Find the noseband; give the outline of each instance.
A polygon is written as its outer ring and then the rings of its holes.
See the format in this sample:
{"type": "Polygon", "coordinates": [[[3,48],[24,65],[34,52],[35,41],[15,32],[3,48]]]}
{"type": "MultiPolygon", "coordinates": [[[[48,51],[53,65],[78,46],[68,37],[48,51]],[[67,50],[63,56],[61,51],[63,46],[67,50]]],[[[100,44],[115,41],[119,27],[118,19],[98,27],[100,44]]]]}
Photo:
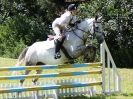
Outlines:
{"type": "Polygon", "coordinates": [[[93,21],[93,27],[94,35],[97,31],[99,33],[103,33],[99,31],[96,29],[95,23],[100,23],[102,22],[93,21]]]}

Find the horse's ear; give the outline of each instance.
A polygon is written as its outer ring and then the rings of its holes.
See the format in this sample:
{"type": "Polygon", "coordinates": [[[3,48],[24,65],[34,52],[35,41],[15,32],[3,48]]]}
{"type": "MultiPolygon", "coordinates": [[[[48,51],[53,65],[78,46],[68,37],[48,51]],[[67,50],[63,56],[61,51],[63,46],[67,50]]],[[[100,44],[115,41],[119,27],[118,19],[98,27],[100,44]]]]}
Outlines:
{"type": "Polygon", "coordinates": [[[97,21],[100,21],[102,18],[102,16],[100,17],[99,18],[97,14],[95,17],[96,22],[97,21]]]}
{"type": "Polygon", "coordinates": [[[97,20],[101,20],[102,18],[102,16],[97,19],[97,20]]]}
{"type": "Polygon", "coordinates": [[[98,15],[96,15],[95,18],[96,22],[98,18],[98,15]]]}

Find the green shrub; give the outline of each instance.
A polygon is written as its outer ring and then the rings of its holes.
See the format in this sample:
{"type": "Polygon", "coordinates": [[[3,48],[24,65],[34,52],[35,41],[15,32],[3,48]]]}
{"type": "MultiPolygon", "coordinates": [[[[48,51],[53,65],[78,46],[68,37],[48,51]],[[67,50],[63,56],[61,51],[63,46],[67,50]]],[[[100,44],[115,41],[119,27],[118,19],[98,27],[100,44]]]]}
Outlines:
{"type": "Polygon", "coordinates": [[[49,34],[47,26],[46,26],[44,22],[42,25],[41,21],[31,17],[21,16],[23,15],[17,15],[19,16],[15,16],[11,18],[11,17],[6,19],[6,21],[2,24],[0,26],[0,55],[3,56],[14,58],[17,58],[18,57],[18,53],[20,53],[20,52],[24,47],[28,45],[28,46],[32,44],[37,41],[44,40],[45,40],[47,36],[46,35],[48,32],[49,34]]]}

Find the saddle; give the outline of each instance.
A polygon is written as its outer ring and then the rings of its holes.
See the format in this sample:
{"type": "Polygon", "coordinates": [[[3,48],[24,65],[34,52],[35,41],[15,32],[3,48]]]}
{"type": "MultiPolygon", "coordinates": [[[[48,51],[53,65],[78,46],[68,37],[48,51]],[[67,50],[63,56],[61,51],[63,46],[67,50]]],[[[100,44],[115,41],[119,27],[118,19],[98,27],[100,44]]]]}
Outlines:
{"type": "MultiPolygon", "coordinates": [[[[62,37],[63,36],[65,36],[65,32],[68,31],[72,31],[70,27],[66,27],[65,29],[61,30],[62,37]]],[[[48,40],[50,40],[50,41],[55,39],[55,35],[48,35],[48,40]]]]}
{"type": "MultiPolygon", "coordinates": [[[[49,41],[56,39],[57,39],[55,35],[48,35],[48,40],[51,40],[49,41]]],[[[62,35],[61,33],[63,39],[65,36],[62,32],[62,35]]]]}

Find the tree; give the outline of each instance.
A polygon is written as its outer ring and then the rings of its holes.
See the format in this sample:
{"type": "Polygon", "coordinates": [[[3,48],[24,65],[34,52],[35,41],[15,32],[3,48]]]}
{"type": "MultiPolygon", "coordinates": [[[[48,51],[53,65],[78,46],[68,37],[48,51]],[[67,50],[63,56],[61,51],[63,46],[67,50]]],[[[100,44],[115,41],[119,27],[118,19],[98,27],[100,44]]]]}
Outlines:
{"type": "Polygon", "coordinates": [[[56,5],[60,2],[56,2],[53,0],[1,0],[0,9],[1,13],[0,14],[1,21],[0,19],[0,55],[6,56],[14,58],[17,58],[18,55],[23,48],[24,46],[28,46],[32,44],[37,41],[46,40],[47,36],[47,35],[50,31],[49,30],[49,26],[53,20],[54,18],[58,16],[57,12],[61,9],[60,5],[56,5]],[[17,51],[13,53],[15,47],[17,51]],[[22,44],[21,48],[17,49],[22,44]]]}
{"type": "Polygon", "coordinates": [[[133,23],[132,25],[133,19],[133,11],[132,6],[133,4],[131,0],[91,0],[90,2],[84,3],[80,5],[80,9],[81,11],[83,16],[80,17],[85,17],[90,16],[88,17],[93,17],[96,15],[103,16],[103,28],[105,32],[106,37],[105,35],[106,42],[107,42],[110,49],[115,60],[117,65],[121,67],[128,66],[128,67],[132,66],[133,62],[132,60],[133,58],[133,49],[132,51],[133,45],[133,27],[132,29],[133,23]]]}

